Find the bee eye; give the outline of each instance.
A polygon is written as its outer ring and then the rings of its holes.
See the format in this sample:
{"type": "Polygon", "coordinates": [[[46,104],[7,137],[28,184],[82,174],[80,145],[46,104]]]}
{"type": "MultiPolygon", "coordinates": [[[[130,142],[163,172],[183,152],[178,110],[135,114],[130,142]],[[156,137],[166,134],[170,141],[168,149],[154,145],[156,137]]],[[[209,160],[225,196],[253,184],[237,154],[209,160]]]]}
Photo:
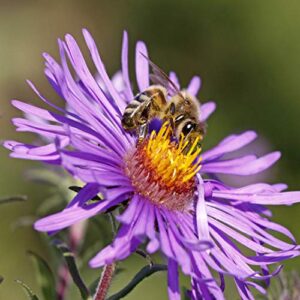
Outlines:
{"type": "Polygon", "coordinates": [[[190,133],[191,131],[195,129],[196,125],[192,123],[188,122],[190,123],[188,123],[183,127],[182,132],[185,136],[186,135],[190,133]]]}

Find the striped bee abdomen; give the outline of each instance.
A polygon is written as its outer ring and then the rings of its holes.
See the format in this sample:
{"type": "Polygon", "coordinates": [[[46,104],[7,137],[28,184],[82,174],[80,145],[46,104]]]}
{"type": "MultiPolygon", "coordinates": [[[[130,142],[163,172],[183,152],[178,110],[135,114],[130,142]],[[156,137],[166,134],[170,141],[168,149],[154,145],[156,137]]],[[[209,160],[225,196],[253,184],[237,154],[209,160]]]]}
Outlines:
{"type": "Polygon", "coordinates": [[[129,130],[135,129],[140,126],[150,122],[151,119],[156,116],[162,111],[163,111],[163,107],[166,103],[166,92],[164,88],[159,86],[151,86],[146,90],[136,95],[133,100],[129,103],[125,109],[122,119],[122,125],[124,129],[129,130]]]}

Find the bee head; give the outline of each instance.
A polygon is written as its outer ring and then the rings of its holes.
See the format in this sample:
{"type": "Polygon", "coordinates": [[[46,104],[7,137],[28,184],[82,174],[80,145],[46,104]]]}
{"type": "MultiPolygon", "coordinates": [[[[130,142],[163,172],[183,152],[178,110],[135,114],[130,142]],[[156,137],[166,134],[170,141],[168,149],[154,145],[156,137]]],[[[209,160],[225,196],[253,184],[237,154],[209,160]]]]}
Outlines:
{"type": "Polygon", "coordinates": [[[195,148],[195,149],[200,148],[201,148],[202,144],[202,142],[205,132],[205,128],[202,123],[197,123],[194,121],[190,120],[186,122],[182,128],[181,132],[184,137],[185,142],[186,141],[189,141],[189,143],[186,148],[187,153],[197,139],[198,140],[197,144],[195,148]]]}

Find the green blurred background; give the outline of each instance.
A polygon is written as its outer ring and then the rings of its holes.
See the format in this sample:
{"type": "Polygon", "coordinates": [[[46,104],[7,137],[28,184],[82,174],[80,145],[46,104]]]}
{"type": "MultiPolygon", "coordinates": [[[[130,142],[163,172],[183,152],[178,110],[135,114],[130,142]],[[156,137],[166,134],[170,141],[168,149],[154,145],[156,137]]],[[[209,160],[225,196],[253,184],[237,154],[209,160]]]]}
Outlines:
{"type": "MultiPolygon", "coordinates": [[[[21,115],[10,106],[10,99],[17,98],[39,103],[37,98],[26,84],[24,79],[31,79],[47,96],[55,97],[43,75],[43,60],[40,53],[46,51],[58,58],[56,38],[72,33],[83,46],[81,30],[84,26],[90,30],[98,44],[108,70],[112,75],[120,66],[120,55],[122,30],[128,30],[130,42],[130,56],[133,60],[135,40],[142,39],[147,43],[152,59],[165,70],[176,70],[183,84],[187,84],[192,75],[200,74],[203,84],[199,97],[202,101],[214,99],[218,106],[216,114],[210,119],[206,147],[213,145],[221,138],[233,132],[238,132],[250,128],[256,130],[260,135],[257,153],[280,149],[284,156],[269,175],[272,182],[286,182],[291,189],[300,189],[300,174],[299,170],[300,154],[299,124],[300,112],[300,2],[296,0],[235,1],[167,0],[157,0],[31,1],[15,1],[0,1],[0,57],[1,139],[32,140],[32,136],[15,133],[10,121],[11,116],[21,115]]],[[[48,197],[50,192],[47,187],[30,182],[24,178],[25,171],[39,164],[9,159],[7,151],[1,149],[0,195],[25,194],[29,196],[28,202],[2,205],[0,212],[0,274],[6,278],[0,289],[0,299],[25,299],[24,294],[13,280],[17,278],[22,279],[38,292],[31,263],[26,253],[29,248],[47,257],[48,253],[40,237],[31,227],[13,229],[13,223],[22,216],[35,215],[36,207],[48,197]]],[[[136,288],[127,299],[166,299],[165,274],[157,274],[136,288]]],[[[299,219],[300,205],[292,207],[274,209],[274,219],[289,227],[300,241],[299,219]]],[[[114,280],[113,291],[120,289],[143,263],[142,259],[134,256],[122,265],[129,269],[114,280]]],[[[286,263],[287,269],[300,269],[300,258],[286,263]]],[[[100,270],[91,271],[84,269],[83,273],[87,280],[99,274],[100,270]]],[[[75,291],[73,299],[80,299],[75,291]]],[[[134,66],[131,59],[131,71],[134,66]]]]}

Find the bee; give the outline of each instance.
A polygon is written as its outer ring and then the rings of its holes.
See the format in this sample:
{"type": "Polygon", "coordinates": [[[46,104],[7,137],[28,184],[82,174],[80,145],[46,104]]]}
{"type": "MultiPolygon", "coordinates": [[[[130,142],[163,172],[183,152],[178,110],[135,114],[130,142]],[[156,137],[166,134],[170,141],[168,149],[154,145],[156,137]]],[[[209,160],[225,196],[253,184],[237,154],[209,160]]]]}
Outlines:
{"type": "Polygon", "coordinates": [[[173,133],[178,141],[183,134],[185,142],[187,139],[189,142],[188,147],[185,149],[188,151],[190,147],[197,138],[199,139],[199,148],[206,132],[206,124],[200,121],[200,114],[201,110],[199,101],[194,96],[190,95],[187,91],[183,90],[176,94],[170,99],[165,112],[165,116],[164,121],[170,120],[169,121],[171,125],[173,133]]]}
{"type": "Polygon", "coordinates": [[[153,85],[148,88],[144,91],[136,95],[134,98],[127,106],[122,117],[122,125],[125,130],[137,130],[138,134],[139,140],[143,140],[147,134],[150,121],[155,118],[164,119],[164,111],[167,104],[167,89],[162,86],[158,85],[153,85]]]}
{"type": "Polygon", "coordinates": [[[153,72],[150,76],[151,80],[155,85],[150,86],[144,91],[136,95],[132,101],[127,106],[122,117],[122,125],[125,130],[136,130],[140,142],[147,136],[149,128],[149,123],[156,117],[164,122],[168,121],[171,125],[174,138],[178,140],[183,136],[185,141],[189,141],[186,152],[193,143],[198,138],[200,148],[206,129],[206,124],[200,121],[200,103],[196,98],[184,90],[180,91],[177,87],[162,70],[145,56],[141,54],[148,60],[153,72]],[[169,94],[172,97],[168,100],[169,94]]]}

